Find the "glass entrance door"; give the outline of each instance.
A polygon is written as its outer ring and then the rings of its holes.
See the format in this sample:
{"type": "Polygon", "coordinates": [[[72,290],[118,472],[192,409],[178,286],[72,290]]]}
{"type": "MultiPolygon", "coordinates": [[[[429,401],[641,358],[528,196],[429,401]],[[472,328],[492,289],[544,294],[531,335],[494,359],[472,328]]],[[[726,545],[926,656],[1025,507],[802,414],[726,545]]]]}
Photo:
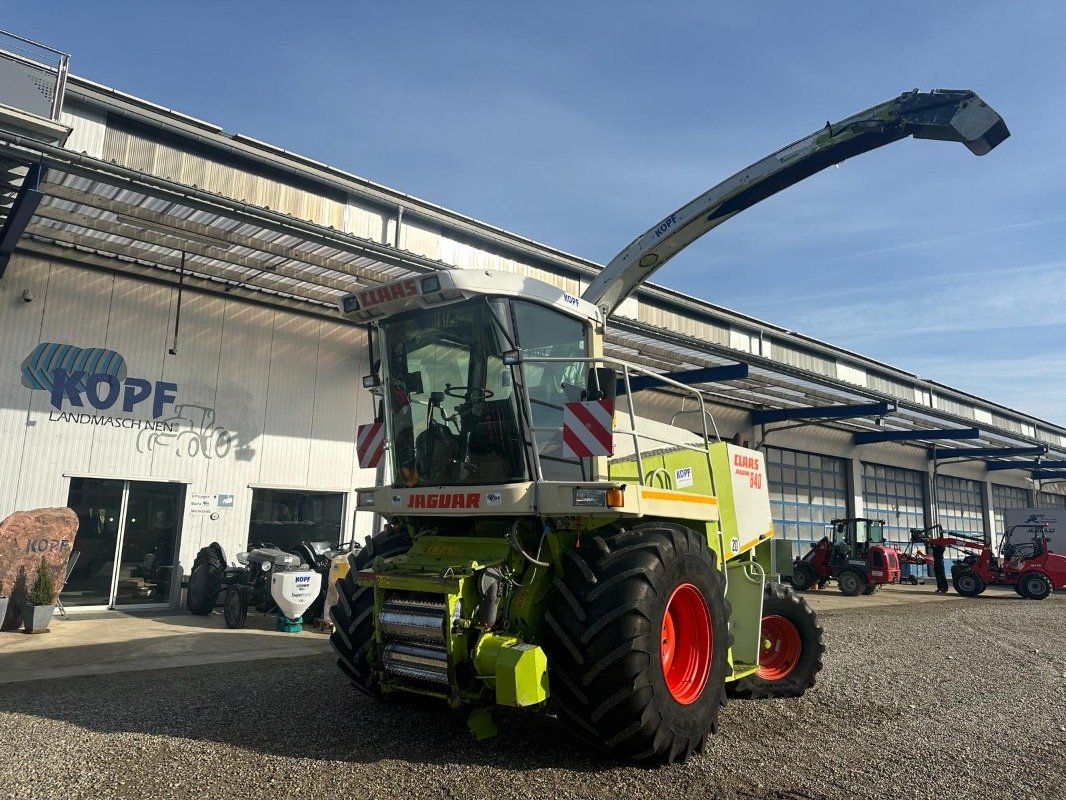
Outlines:
{"type": "Polygon", "coordinates": [[[72,478],[67,504],[79,517],[79,527],[74,540],[72,552],[77,553],[77,560],[61,595],[65,606],[110,606],[115,558],[121,521],[125,481],[78,478],[72,478]]]}
{"type": "Polygon", "coordinates": [[[72,477],[68,504],[78,514],[80,522],[73,549],[79,557],[61,595],[66,606],[106,606],[168,603],[172,589],[173,571],[179,538],[184,496],[183,484],[72,477]]]}

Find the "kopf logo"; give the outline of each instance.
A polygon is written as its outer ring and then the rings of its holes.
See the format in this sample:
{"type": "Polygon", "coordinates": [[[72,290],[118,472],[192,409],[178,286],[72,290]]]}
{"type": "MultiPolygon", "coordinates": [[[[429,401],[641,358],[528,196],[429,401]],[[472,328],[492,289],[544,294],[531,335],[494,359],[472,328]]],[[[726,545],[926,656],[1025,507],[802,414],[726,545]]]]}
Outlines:
{"type": "Polygon", "coordinates": [[[109,410],[121,400],[123,412],[133,412],[138,405],[152,397],[152,419],[162,416],[165,406],[176,402],[177,385],[171,382],[155,381],[129,376],[124,358],[117,352],[102,348],[83,348],[68,344],[41,342],[23,361],[21,367],[21,383],[28,388],[50,392],[50,405],[60,411],[64,400],[74,407],[84,407],[86,402],[97,410],[109,410]]]}

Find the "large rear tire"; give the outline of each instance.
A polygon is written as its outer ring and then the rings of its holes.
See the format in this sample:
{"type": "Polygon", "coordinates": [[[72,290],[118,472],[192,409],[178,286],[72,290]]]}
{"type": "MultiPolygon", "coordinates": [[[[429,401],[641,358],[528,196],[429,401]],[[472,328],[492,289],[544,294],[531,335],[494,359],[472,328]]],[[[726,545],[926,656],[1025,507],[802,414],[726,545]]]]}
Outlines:
{"type": "Polygon", "coordinates": [[[337,664],[348,677],[355,688],[368,695],[377,698],[381,696],[380,686],[372,667],[374,622],[373,617],[373,588],[359,586],[356,582],[356,574],[367,567],[377,557],[393,557],[408,552],[412,542],[406,533],[386,527],[380,533],[368,538],[365,546],[349,556],[350,571],[337,582],[338,601],[329,611],[335,628],[329,640],[337,654],[337,664]]]}
{"type": "Polygon", "coordinates": [[[1019,578],[1016,587],[1016,591],[1023,597],[1027,599],[1042,600],[1049,596],[1053,589],[1052,583],[1047,576],[1039,572],[1031,571],[1022,574],[1019,578]]]}
{"type": "Polygon", "coordinates": [[[814,568],[808,564],[801,562],[794,565],[792,574],[788,579],[793,588],[798,591],[807,591],[818,581],[818,575],[814,568]]]}
{"type": "Polygon", "coordinates": [[[856,570],[850,569],[840,571],[836,578],[839,590],[844,595],[850,597],[856,596],[863,592],[867,585],[864,576],[856,570]]]}
{"type": "Polygon", "coordinates": [[[967,597],[975,597],[985,591],[986,585],[984,580],[975,571],[968,569],[963,569],[952,575],[952,583],[953,587],[958,594],[967,597]]]}
{"type": "Polygon", "coordinates": [[[222,586],[222,581],[226,566],[224,553],[217,542],[213,542],[199,551],[194,561],[188,584],[187,601],[187,609],[190,613],[198,615],[209,615],[216,605],[222,586]]]}
{"type": "Polygon", "coordinates": [[[727,668],[729,603],[725,598],[723,576],[702,534],[671,523],[651,523],[609,535],[584,537],[577,549],[568,550],[546,614],[545,648],[549,659],[553,698],[563,720],[581,737],[616,756],[642,762],[679,763],[703,748],[708,734],[715,732],[727,668]]]}
{"type": "Polygon", "coordinates": [[[817,673],[823,668],[822,658],[825,648],[823,641],[823,630],[813,610],[807,602],[790,588],[776,583],[766,583],[761,630],[760,668],[757,673],[727,685],[727,693],[732,697],[756,699],[763,698],[799,697],[815,685],[817,673]]]}

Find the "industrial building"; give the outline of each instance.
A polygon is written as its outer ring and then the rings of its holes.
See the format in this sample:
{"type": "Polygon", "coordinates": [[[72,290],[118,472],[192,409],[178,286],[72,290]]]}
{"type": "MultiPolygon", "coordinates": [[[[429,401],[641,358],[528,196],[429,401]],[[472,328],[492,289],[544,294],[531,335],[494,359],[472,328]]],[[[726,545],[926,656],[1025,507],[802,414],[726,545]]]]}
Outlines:
{"type": "MultiPolygon", "coordinates": [[[[62,598],[66,607],[180,603],[180,585],[200,547],[217,540],[231,555],[253,540],[362,539],[376,522],[355,508],[355,488],[376,485],[380,472],[358,467],[355,429],[373,418],[373,405],[360,379],[369,372],[364,329],[342,318],[336,303],[346,293],[440,270],[493,269],[533,276],[579,296],[601,266],[283,149],[69,74],[66,55],[6,33],[0,37],[0,406],[0,518],[20,509],[68,505],[79,513],[78,560],[62,598]]],[[[1002,530],[1004,509],[1030,506],[1066,508],[1066,429],[862,356],[666,288],[648,284],[623,305],[607,329],[608,354],[666,373],[687,373],[710,405],[720,437],[746,442],[766,452],[775,529],[801,554],[834,517],[865,516],[884,519],[893,541],[905,542],[909,529],[939,522],[946,529],[991,535],[1002,530]]]]}

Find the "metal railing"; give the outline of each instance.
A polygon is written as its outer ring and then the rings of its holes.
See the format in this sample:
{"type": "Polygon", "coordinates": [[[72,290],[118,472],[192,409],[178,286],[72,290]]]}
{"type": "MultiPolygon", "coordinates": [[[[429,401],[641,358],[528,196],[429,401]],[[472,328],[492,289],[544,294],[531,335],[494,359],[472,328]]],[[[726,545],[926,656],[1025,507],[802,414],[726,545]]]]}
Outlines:
{"type": "MultiPolygon", "coordinates": [[[[699,390],[674,380],[645,367],[609,357],[536,357],[522,354],[521,363],[583,363],[586,367],[595,366],[613,367],[616,371],[620,390],[619,398],[625,397],[625,408],[615,410],[628,416],[629,429],[615,427],[612,432],[615,436],[629,437],[633,440],[634,458],[637,465],[637,480],[640,485],[647,485],[654,477],[655,469],[647,474],[642,473],[643,455],[640,443],[644,441],[695,452],[706,458],[708,470],[711,470],[711,453],[709,447],[712,429],[715,441],[721,441],[717,428],[699,390]],[[696,403],[695,413],[699,414],[702,427],[702,447],[640,432],[638,425],[639,417],[636,413],[630,381],[631,375],[641,375],[653,377],[660,381],[664,387],[670,387],[681,392],[683,397],[692,396],[696,403]],[[711,423],[711,429],[707,424],[709,419],[711,423]]],[[[537,481],[544,480],[539,447],[533,447],[535,477],[537,481]]],[[[526,418],[532,421],[533,417],[528,390],[522,390],[526,418]]],[[[534,426],[531,430],[535,433],[560,433],[559,428],[547,428],[534,426]]],[[[580,463],[580,458],[573,463],[580,463]]]]}
{"type": "Polygon", "coordinates": [[[0,31],[0,103],[56,121],[60,119],[69,66],[69,55],[58,50],[5,31],[0,31]]]}

